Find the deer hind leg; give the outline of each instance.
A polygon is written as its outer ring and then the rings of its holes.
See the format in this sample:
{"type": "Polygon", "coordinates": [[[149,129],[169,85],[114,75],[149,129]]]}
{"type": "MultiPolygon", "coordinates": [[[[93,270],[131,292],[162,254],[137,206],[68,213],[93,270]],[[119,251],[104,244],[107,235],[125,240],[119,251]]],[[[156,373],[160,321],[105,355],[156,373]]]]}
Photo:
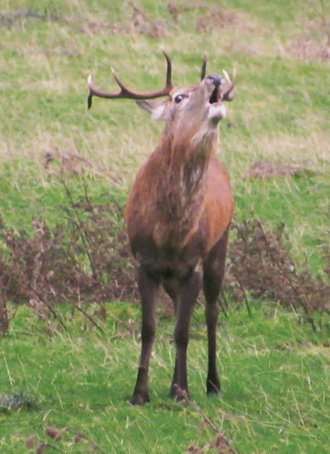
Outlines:
{"type": "Polygon", "coordinates": [[[185,403],[189,403],[189,397],[187,373],[187,350],[189,338],[190,321],[195,303],[201,288],[202,281],[201,276],[201,272],[197,270],[192,270],[189,274],[179,285],[177,306],[176,311],[177,322],[175,327],[174,336],[176,348],[176,358],[174,372],[170,392],[173,397],[176,397],[177,401],[185,403]]]}
{"type": "Polygon", "coordinates": [[[205,313],[207,326],[208,342],[208,372],[206,385],[207,385],[207,394],[218,394],[221,388],[216,363],[216,336],[219,311],[218,299],[224,275],[226,254],[228,235],[228,229],[222,237],[211,250],[205,263],[204,264],[204,272],[203,281],[204,293],[206,301],[205,313]]]}
{"type": "MultiPolygon", "coordinates": [[[[174,307],[176,317],[177,315],[177,311],[179,295],[179,284],[177,280],[171,279],[169,280],[164,280],[163,285],[165,290],[168,295],[172,300],[174,307]]],[[[177,356],[176,354],[175,361],[174,371],[170,390],[170,395],[171,397],[175,397],[178,390],[178,386],[177,381],[178,383],[177,364],[177,356]]]]}
{"type": "MultiPolygon", "coordinates": [[[[175,312],[175,315],[177,315],[177,311],[179,295],[179,285],[177,281],[173,279],[168,279],[163,281],[163,286],[166,292],[171,299],[173,303],[175,312]]],[[[170,390],[170,395],[171,397],[175,397],[176,393],[177,383],[177,358],[176,356],[175,363],[174,372],[172,380],[172,382],[170,390]]]]}
{"type": "Polygon", "coordinates": [[[130,403],[133,405],[142,405],[149,401],[148,382],[148,374],[150,358],[155,337],[156,327],[156,299],[159,288],[159,279],[155,276],[150,276],[145,269],[141,266],[139,270],[138,279],[138,285],[141,297],[142,311],[142,321],[141,336],[142,340],[140,361],[138,371],[135,388],[130,403]]]}

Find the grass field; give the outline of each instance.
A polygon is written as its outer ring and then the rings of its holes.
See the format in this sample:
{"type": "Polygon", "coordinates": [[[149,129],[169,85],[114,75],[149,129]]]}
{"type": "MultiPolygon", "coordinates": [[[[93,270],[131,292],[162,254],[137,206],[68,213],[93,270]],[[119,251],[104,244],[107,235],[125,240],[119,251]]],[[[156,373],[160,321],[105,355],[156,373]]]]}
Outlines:
{"type": "MultiPolygon", "coordinates": [[[[107,305],[108,319],[103,336],[93,329],[82,332],[83,321],[76,317],[75,322],[68,325],[68,331],[52,332],[50,326],[35,319],[27,309],[21,308],[12,325],[10,336],[2,340],[1,353],[3,364],[0,374],[1,391],[25,394],[16,398],[25,402],[25,408],[0,411],[0,440],[1,452],[26,453],[25,443],[32,435],[36,435],[36,446],[45,441],[67,453],[84,453],[95,444],[105,453],[183,453],[194,445],[204,451],[220,432],[239,453],[327,453],[329,446],[329,350],[325,334],[314,334],[310,328],[299,324],[295,316],[271,307],[255,305],[251,319],[245,311],[232,312],[227,320],[223,318],[219,338],[220,343],[219,362],[223,389],[222,398],[207,398],[205,394],[206,341],[202,310],[198,309],[195,314],[189,350],[189,375],[191,387],[192,406],[182,406],[172,401],[168,396],[174,357],[174,346],[172,340],[174,324],[172,319],[160,319],[157,340],[150,373],[151,403],[143,408],[130,407],[128,403],[132,390],[139,348],[139,312],[137,307],[120,303],[107,305]],[[61,441],[54,441],[43,433],[50,425],[60,431],[67,428],[61,441]],[[78,430],[88,439],[76,444],[70,444],[78,430]]],[[[230,453],[235,451],[225,450],[208,452],[230,453]]]]}
{"type": "MultiPolygon", "coordinates": [[[[116,90],[109,70],[112,65],[127,84],[142,91],[160,87],[165,77],[164,59],[159,49],[162,44],[173,58],[175,84],[184,85],[198,82],[203,53],[208,52],[208,72],[238,69],[237,95],[221,125],[221,158],[231,175],[237,221],[257,217],[274,227],[283,222],[293,257],[299,268],[310,267],[312,274],[328,279],[325,269],[329,257],[330,185],[330,153],[329,4],[321,0],[277,0],[273,2],[181,0],[169,9],[166,2],[143,0],[136,2],[80,0],[69,1],[1,1],[0,16],[0,217],[16,231],[32,233],[31,221],[40,216],[51,226],[65,219],[64,207],[69,203],[62,183],[63,177],[76,201],[83,195],[86,181],[92,203],[103,203],[114,197],[122,204],[138,169],[156,144],[162,125],[152,123],[133,102],[94,100],[92,111],[87,111],[86,76],[92,71],[94,82],[105,90],[116,90]],[[253,169],[269,169],[270,164],[274,173],[252,178],[253,169]]],[[[10,333],[0,341],[0,395],[23,401],[23,408],[0,410],[0,451],[6,453],[26,453],[30,444],[33,450],[88,453],[97,445],[100,452],[151,453],[213,452],[224,453],[323,453],[329,452],[329,344],[324,331],[315,333],[294,314],[286,312],[273,302],[250,301],[253,315],[250,319],[245,310],[230,310],[219,333],[219,362],[223,384],[222,398],[209,400],[203,394],[206,349],[202,309],[197,310],[189,355],[192,406],[180,407],[167,397],[173,359],[173,319],[161,318],[151,373],[152,403],[143,409],[129,408],[128,401],[134,382],[139,349],[139,308],[123,303],[107,303],[108,319],[102,335],[92,328],[82,331],[83,322],[77,314],[70,323],[66,308],[61,308],[68,330],[59,331],[39,320],[23,305],[10,325],[10,333]],[[59,442],[43,433],[52,424],[60,431],[68,428],[59,442]],[[86,436],[78,443],[70,443],[79,430],[86,436]],[[26,440],[35,433],[37,438],[25,447],[26,440]]]]}

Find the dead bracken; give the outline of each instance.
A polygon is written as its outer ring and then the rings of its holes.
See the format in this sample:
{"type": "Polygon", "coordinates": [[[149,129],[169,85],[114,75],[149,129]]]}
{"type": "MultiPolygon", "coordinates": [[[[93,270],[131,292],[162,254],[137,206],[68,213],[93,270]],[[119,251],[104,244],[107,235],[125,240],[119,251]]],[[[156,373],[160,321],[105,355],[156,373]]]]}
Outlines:
{"type": "Polygon", "coordinates": [[[320,43],[311,37],[301,36],[294,38],[288,47],[289,52],[293,57],[308,61],[330,61],[330,37],[325,35],[323,39],[320,43]]]}
{"type": "MultiPolygon", "coordinates": [[[[7,310],[7,301],[17,304],[26,304],[42,319],[46,320],[50,317],[56,317],[56,303],[65,302],[75,305],[79,302],[81,310],[85,312],[91,303],[99,303],[100,309],[96,315],[101,319],[105,317],[105,311],[101,310],[104,302],[119,300],[136,302],[138,298],[134,269],[135,265],[131,257],[124,222],[123,207],[114,200],[102,205],[93,204],[87,195],[75,202],[67,187],[70,204],[65,208],[66,222],[51,228],[45,220],[35,219],[32,224],[33,232],[29,235],[23,231],[16,231],[6,226],[4,222],[0,223],[0,335],[8,331],[10,320],[7,310]]],[[[248,293],[255,298],[275,301],[295,311],[303,310],[307,317],[313,321],[313,311],[329,312],[330,292],[330,285],[320,277],[313,277],[308,269],[300,270],[290,258],[289,246],[284,234],[284,225],[274,229],[267,227],[260,220],[252,219],[233,224],[229,244],[229,263],[227,267],[225,291],[231,301],[244,301],[248,293]]],[[[165,300],[164,311],[168,313],[168,301],[165,300]]],[[[324,256],[329,258],[329,251],[324,249],[324,256]]],[[[324,272],[329,273],[328,266],[324,272]]]]}
{"type": "Polygon", "coordinates": [[[276,160],[260,160],[255,161],[248,171],[246,177],[249,178],[260,179],[275,178],[279,177],[286,178],[296,176],[300,176],[306,174],[315,174],[307,165],[289,163],[276,160]]]}
{"type": "Polygon", "coordinates": [[[235,10],[221,10],[217,8],[213,11],[203,16],[199,16],[196,20],[195,24],[195,28],[197,32],[208,32],[212,30],[216,30],[223,29],[239,31],[245,30],[246,31],[251,31],[255,30],[255,25],[247,19],[246,15],[243,12],[235,10]]]}
{"type": "MultiPolygon", "coordinates": [[[[89,302],[98,303],[117,300],[134,301],[138,298],[134,275],[134,266],[131,260],[124,224],[123,208],[113,200],[106,205],[92,205],[87,197],[77,202],[70,201],[71,205],[65,208],[65,214],[67,221],[50,229],[45,220],[34,219],[32,223],[33,231],[30,236],[23,231],[16,231],[0,223],[0,311],[2,332],[6,332],[9,324],[6,309],[6,300],[17,304],[27,304],[42,320],[55,315],[54,304],[61,302],[79,302],[83,306],[89,302]]],[[[67,188],[69,199],[71,194],[67,188]]]]}
{"type": "Polygon", "coordinates": [[[45,435],[53,441],[50,444],[48,441],[40,440],[36,434],[31,434],[25,441],[25,446],[28,450],[32,450],[37,454],[41,454],[47,451],[66,452],[73,445],[83,442],[85,444],[83,452],[99,452],[105,454],[103,450],[97,445],[80,430],[73,430],[68,427],[60,428],[52,425],[45,427],[44,432],[45,435]]]}
{"type": "MultiPolygon", "coordinates": [[[[128,20],[123,22],[106,22],[102,21],[96,22],[89,22],[81,24],[80,28],[81,32],[91,35],[97,34],[103,32],[107,32],[111,34],[133,34],[135,33],[145,35],[151,38],[160,38],[169,36],[168,24],[164,21],[160,20],[154,20],[149,17],[143,8],[139,7],[131,0],[126,0],[125,5],[131,12],[131,14],[128,20]]],[[[172,18],[177,20],[178,16],[173,8],[169,7],[169,12],[172,18]]]]}
{"type": "Polygon", "coordinates": [[[294,311],[302,310],[310,323],[315,328],[313,316],[313,311],[321,311],[329,313],[330,307],[330,285],[320,277],[313,278],[308,268],[300,271],[291,258],[289,252],[288,244],[284,236],[284,224],[272,230],[268,228],[258,219],[250,219],[239,224],[235,223],[232,230],[236,233],[236,238],[230,243],[229,250],[230,263],[227,274],[227,288],[235,301],[246,299],[246,292],[248,292],[255,298],[278,302],[294,311]]]}

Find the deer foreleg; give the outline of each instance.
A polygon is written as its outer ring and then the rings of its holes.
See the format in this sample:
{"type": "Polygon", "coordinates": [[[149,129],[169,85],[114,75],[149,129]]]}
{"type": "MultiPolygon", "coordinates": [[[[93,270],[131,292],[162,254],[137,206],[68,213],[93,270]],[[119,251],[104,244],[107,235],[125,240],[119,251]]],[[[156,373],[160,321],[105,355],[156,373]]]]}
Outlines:
{"type": "Polygon", "coordinates": [[[177,401],[184,402],[189,402],[189,397],[187,373],[187,351],[189,336],[190,321],[192,312],[201,287],[201,272],[194,269],[180,286],[180,294],[176,314],[177,312],[177,321],[175,329],[174,336],[176,347],[176,360],[173,378],[171,388],[171,395],[176,397],[177,401]]]}
{"type": "Polygon", "coordinates": [[[207,326],[208,340],[208,364],[207,387],[207,394],[218,394],[220,391],[220,382],[217,370],[216,359],[216,339],[218,320],[219,310],[218,299],[224,275],[225,267],[226,250],[228,235],[228,231],[226,231],[223,236],[212,249],[204,265],[204,291],[206,302],[205,313],[207,326]]]}
{"type": "Polygon", "coordinates": [[[148,382],[148,374],[150,358],[155,337],[156,327],[156,298],[159,287],[159,280],[153,276],[149,276],[144,268],[141,266],[139,270],[138,284],[141,297],[142,309],[142,317],[141,340],[142,340],[140,361],[135,388],[130,403],[133,405],[142,405],[149,401],[148,382]]]}

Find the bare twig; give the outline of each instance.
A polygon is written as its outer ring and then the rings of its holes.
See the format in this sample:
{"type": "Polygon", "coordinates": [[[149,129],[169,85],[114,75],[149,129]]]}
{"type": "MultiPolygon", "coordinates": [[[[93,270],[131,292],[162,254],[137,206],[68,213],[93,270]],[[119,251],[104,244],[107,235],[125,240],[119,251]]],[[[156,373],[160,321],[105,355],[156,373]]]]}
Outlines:
{"type": "Polygon", "coordinates": [[[228,309],[228,306],[226,298],[223,291],[221,291],[221,298],[219,295],[218,300],[220,307],[226,318],[228,318],[228,315],[226,310],[223,304],[222,305],[222,300],[223,298],[228,309]]]}
{"type": "Polygon", "coordinates": [[[4,335],[8,332],[9,324],[8,315],[5,296],[3,295],[1,289],[0,292],[0,335],[4,335]]]}
{"type": "Polygon", "coordinates": [[[245,289],[241,282],[241,281],[237,274],[235,270],[233,270],[233,273],[236,280],[239,285],[240,288],[243,294],[245,303],[248,313],[250,317],[252,316],[250,306],[247,298],[245,289]]]}
{"type": "Polygon", "coordinates": [[[92,316],[91,316],[77,305],[78,304],[73,303],[73,306],[87,318],[98,330],[104,334],[104,330],[99,326],[93,318],[92,316]]]}
{"type": "Polygon", "coordinates": [[[89,242],[87,234],[83,227],[81,220],[78,213],[70,191],[68,187],[62,173],[62,176],[61,181],[65,189],[66,194],[70,202],[71,206],[76,218],[76,222],[75,223],[80,233],[80,237],[82,241],[85,251],[86,254],[89,260],[90,265],[92,272],[94,278],[97,279],[97,275],[90,252],[88,247],[87,242],[89,242]]]}
{"type": "Polygon", "coordinates": [[[51,312],[54,317],[66,331],[67,329],[67,328],[62,319],[59,317],[54,309],[51,304],[48,304],[41,296],[38,291],[36,291],[33,287],[29,286],[30,290],[35,294],[40,302],[51,312]]]}

